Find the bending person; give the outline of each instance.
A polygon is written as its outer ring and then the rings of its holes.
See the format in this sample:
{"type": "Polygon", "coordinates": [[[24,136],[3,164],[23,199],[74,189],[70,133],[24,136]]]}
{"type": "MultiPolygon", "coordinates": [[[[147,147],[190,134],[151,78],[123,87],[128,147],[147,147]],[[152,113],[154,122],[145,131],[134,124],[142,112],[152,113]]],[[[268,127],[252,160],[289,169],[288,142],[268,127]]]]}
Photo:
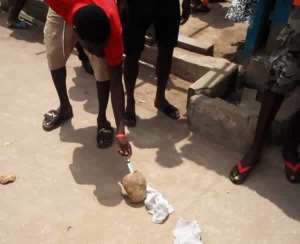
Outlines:
{"type": "Polygon", "coordinates": [[[97,133],[97,143],[99,148],[106,148],[112,145],[114,137],[114,131],[110,123],[107,119],[106,114],[110,91],[111,91],[113,111],[117,128],[117,133],[116,137],[119,143],[121,154],[127,156],[131,155],[131,147],[125,134],[125,128],[123,119],[124,113],[124,92],[122,82],[122,63],[123,47],[122,30],[117,8],[114,1],[106,0],[46,0],[50,7],[45,28],[45,40],[48,62],[53,81],[59,98],[60,104],[59,108],[55,110],[51,110],[44,115],[43,128],[47,131],[51,131],[73,117],[73,113],[67,92],[66,83],[66,62],[74,47],[77,40],[88,54],[93,69],[97,87],[99,110],[97,122],[98,126],[97,133]]]}

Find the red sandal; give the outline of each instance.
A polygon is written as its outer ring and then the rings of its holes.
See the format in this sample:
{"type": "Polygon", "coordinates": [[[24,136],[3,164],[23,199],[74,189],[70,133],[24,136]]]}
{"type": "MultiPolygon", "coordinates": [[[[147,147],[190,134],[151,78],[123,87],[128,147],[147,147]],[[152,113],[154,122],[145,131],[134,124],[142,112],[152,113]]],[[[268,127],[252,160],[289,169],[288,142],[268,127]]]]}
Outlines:
{"type": "Polygon", "coordinates": [[[285,171],[287,179],[292,183],[300,183],[300,162],[296,163],[296,164],[286,161],[285,162],[285,171]]]}
{"type": "Polygon", "coordinates": [[[251,166],[242,166],[241,162],[239,161],[237,165],[233,167],[233,168],[230,173],[229,177],[232,182],[232,183],[236,184],[240,184],[244,183],[244,182],[252,171],[255,166],[255,164],[251,166]]]}

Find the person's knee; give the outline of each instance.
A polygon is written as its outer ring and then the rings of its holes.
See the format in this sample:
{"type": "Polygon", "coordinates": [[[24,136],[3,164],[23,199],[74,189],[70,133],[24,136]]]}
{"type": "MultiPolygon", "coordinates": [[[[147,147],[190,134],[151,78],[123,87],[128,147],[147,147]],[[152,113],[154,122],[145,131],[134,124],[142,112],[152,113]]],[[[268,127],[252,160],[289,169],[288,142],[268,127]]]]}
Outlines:
{"type": "Polygon", "coordinates": [[[162,45],[158,47],[158,57],[161,59],[167,60],[171,59],[173,55],[174,47],[172,46],[166,46],[162,45]]]}

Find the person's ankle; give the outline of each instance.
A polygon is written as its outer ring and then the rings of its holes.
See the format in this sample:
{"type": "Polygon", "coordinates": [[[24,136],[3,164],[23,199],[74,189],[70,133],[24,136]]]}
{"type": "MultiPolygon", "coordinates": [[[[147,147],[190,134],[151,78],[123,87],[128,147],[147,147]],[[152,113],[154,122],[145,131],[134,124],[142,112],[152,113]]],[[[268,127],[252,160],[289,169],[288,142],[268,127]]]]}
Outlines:
{"type": "Polygon", "coordinates": [[[240,162],[242,166],[252,166],[256,164],[259,160],[261,156],[261,153],[257,151],[252,151],[251,153],[251,151],[247,153],[240,162]]]}
{"type": "Polygon", "coordinates": [[[67,104],[61,104],[59,108],[61,113],[68,114],[73,113],[72,105],[69,103],[67,104]]]}
{"type": "Polygon", "coordinates": [[[156,96],[154,103],[155,107],[160,107],[170,104],[166,98],[165,96],[156,96]]]}
{"type": "Polygon", "coordinates": [[[300,162],[300,158],[299,157],[298,152],[294,151],[293,153],[291,150],[286,150],[288,149],[283,148],[282,153],[282,155],[285,161],[296,164],[300,162]]]}

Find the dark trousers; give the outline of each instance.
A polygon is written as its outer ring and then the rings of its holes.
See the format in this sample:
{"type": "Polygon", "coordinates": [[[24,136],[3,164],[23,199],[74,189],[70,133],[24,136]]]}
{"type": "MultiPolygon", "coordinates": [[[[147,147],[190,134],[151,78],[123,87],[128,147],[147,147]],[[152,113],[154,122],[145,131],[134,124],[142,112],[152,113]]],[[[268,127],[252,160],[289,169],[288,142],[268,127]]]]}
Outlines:
{"type": "Polygon", "coordinates": [[[13,23],[15,23],[18,19],[18,17],[26,2],[26,0],[15,0],[14,3],[11,4],[9,8],[8,22],[13,23]]]}

